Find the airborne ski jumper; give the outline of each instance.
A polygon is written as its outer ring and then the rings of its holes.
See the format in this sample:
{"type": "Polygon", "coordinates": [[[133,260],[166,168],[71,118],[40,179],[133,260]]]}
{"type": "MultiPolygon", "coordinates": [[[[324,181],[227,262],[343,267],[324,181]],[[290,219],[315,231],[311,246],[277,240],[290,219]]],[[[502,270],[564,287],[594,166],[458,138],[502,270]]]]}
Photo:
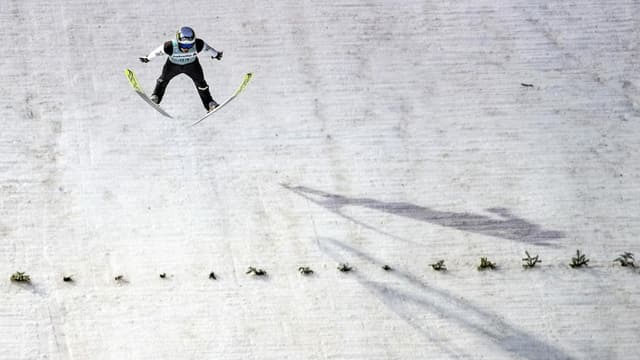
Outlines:
{"type": "Polygon", "coordinates": [[[207,111],[211,111],[218,107],[218,103],[211,96],[208,85],[204,77],[204,73],[198,59],[198,54],[203,52],[211,56],[212,59],[222,60],[223,52],[215,49],[201,39],[197,38],[193,29],[186,26],[180,28],[176,34],[176,38],[166,42],[154,50],[147,56],[139,58],[140,62],[147,63],[154,58],[167,54],[168,58],[163,67],[162,73],[157,80],[155,88],[150,98],[155,104],[159,104],[162,100],[167,86],[171,79],[180,74],[185,74],[192,79],[197,89],[203,105],[207,111]]]}

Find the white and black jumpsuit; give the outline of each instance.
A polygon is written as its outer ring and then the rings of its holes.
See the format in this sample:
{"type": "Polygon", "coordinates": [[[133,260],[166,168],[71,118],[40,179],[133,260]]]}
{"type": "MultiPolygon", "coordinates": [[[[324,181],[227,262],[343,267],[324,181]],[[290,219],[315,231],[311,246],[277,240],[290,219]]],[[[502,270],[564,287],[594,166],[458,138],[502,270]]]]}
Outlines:
{"type": "Polygon", "coordinates": [[[197,56],[202,51],[208,53],[213,57],[217,57],[219,52],[199,38],[195,40],[195,45],[185,52],[181,51],[176,40],[167,41],[149,54],[147,57],[150,60],[154,58],[165,54],[169,56],[163,67],[161,76],[158,79],[153,94],[158,97],[158,104],[162,100],[167,86],[173,77],[180,74],[185,74],[193,80],[205,109],[209,110],[209,104],[214,101],[210,93],[208,84],[205,80],[203,71],[197,56]]]}

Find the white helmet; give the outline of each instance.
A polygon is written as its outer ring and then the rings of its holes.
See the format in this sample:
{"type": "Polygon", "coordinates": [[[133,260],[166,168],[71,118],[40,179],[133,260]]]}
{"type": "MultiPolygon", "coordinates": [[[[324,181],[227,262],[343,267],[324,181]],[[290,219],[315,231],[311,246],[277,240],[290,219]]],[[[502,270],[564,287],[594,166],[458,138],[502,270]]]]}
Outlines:
{"type": "Polygon", "coordinates": [[[186,49],[190,49],[195,43],[196,38],[194,30],[190,27],[184,26],[179,29],[176,34],[176,38],[178,43],[179,48],[186,49]]]}

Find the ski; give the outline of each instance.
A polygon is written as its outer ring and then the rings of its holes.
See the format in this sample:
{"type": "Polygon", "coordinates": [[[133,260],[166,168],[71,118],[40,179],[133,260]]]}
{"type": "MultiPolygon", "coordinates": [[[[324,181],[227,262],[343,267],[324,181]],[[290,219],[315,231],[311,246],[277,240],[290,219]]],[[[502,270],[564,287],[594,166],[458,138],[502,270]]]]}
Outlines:
{"type": "Polygon", "coordinates": [[[152,101],[143,90],[133,72],[129,69],[125,69],[125,74],[129,82],[137,94],[146,102],[150,105],[156,110],[163,115],[169,118],[173,117],[169,114],[157,104],[152,101]]]}
{"type": "Polygon", "coordinates": [[[244,78],[241,84],[231,96],[217,106],[214,110],[210,111],[204,115],[190,126],[194,126],[204,120],[211,115],[219,110],[228,103],[241,93],[246,87],[251,79],[253,75],[252,73],[247,73],[244,78]]]}

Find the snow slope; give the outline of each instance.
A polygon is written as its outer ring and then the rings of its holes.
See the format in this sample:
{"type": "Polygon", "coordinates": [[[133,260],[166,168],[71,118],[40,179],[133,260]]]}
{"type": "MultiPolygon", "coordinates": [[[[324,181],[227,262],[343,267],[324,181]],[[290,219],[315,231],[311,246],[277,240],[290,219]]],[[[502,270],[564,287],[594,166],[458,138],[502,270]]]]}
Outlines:
{"type": "Polygon", "coordinates": [[[8,47],[1,61],[0,94],[0,290],[0,359],[636,359],[640,337],[640,273],[612,262],[622,251],[640,252],[640,79],[639,75],[640,4],[637,0],[499,1],[242,1],[86,1],[6,0],[0,3],[1,35],[8,47]],[[233,92],[246,71],[256,75],[243,95],[197,127],[187,127],[204,112],[190,79],[174,78],[161,105],[176,119],[162,118],[131,91],[122,71],[131,67],[150,92],[164,60],[143,64],[136,61],[186,25],[225,55],[222,61],[200,59],[216,100],[233,92]],[[578,248],[591,259],[588,268],[572,269],[568,265],[578,248]],[[537,268],[524,270],[520,264],[526,250],[543,258],[537,268]],[[30,285],[9,282],[14,271],[24,271],[33,278],[30,285]],[[499,265],[496,271],[475,270],[484,255],[499,265]],[[444,258],[448,272],[434,272],[428,264],[444,258]],[[245,274],[249,265],[268,271],[265,278],[245,274]],[[335,267],[348,262],[355,270],[342,274],[335,267]],[[308,265],[315,273],[307,278],[297,270],[308,265]],[[62,282],[64,275],[73,275],[74,283],[62,282]]]}

